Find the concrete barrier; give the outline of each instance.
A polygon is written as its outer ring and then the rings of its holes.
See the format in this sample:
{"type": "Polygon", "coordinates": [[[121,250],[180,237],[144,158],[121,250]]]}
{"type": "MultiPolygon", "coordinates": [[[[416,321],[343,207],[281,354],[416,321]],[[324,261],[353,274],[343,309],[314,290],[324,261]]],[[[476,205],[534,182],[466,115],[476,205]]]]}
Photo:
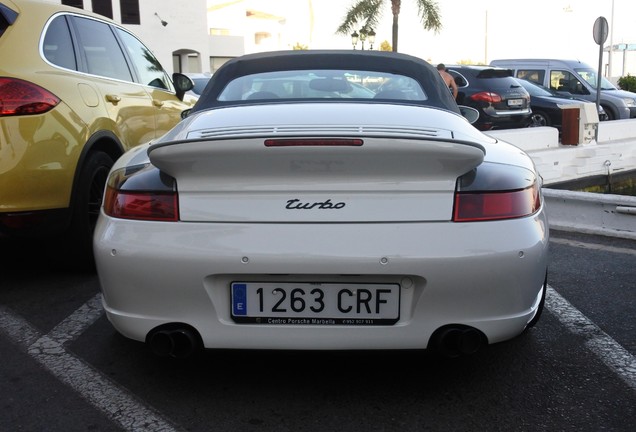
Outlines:
{"type": "Polygon", "coordinates": [[[544,188],[543,191],[550,228],[559,230],[579,232],[630,239],[636,240],[636,197],[560,190],[544,188]]]}
{"type": "Polygon", "coordinates": [[[578,145],[561,145],[557,129],[549,127],[488,131],[488,135],[510,143],[520,148],[530,155],[544,181],[544,193],[550,228],[571,231],[576,231],[625,238],[636,239],[636,197],[550,189],[551,185],[600,176],[606,178],[623,173],[636,170],[636,119],[607,121],[598,124],[598,141],[583,137],[578,145]]]}
{"type": "Polygon", "coordinates": [[[493,137],[510,143],[522,149],[532,157],[543,179],[546,186],[559,183],[577,180],[588,177],[601,176],[609,176],[628,171],[636,170],[636,119],[601,122],[598,126],[598,141],[584,142],[574,146],[560,144],[558,130],[550,127],[543,127],[519,129],[488,131],[487,134],[493,137]]]}

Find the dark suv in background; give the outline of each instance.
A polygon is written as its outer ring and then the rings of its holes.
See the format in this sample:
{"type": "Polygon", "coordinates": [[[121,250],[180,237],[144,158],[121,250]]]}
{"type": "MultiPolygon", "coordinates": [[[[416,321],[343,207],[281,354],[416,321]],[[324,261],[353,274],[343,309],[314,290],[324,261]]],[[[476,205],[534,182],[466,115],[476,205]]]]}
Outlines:
{"type": "Polygon", "coordinates": [[[506,129],[527,127],[531,122],[532,112],[530,106],[530,96],[524,88],[512,75],[512,70],[485,66],[456,65],[447,67],[447,72],[453,76],[458,87],[457,104],[476,108],[480,114],[480,118],[472,125],[481,130],[506,129]]]}

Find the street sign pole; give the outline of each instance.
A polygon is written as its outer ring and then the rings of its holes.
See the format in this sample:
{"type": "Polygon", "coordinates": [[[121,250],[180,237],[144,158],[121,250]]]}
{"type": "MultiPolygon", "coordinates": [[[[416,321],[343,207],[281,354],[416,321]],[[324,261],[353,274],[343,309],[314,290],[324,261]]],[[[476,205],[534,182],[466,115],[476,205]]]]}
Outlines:
{"type": "MultiPolygon", "coordinates": [[[[593,34],[594,40],[599,46],[599,55],[597,77],[596,107],[598,112],[600,104],[601,87],[602,79],[603,45],[607,39],[609,31],[609,26],[607,21],[603,16],[596,18],[593,28],[593,34]]],[[[598,125],[595,132],[595,139],[598,143],[598,125]]]]}

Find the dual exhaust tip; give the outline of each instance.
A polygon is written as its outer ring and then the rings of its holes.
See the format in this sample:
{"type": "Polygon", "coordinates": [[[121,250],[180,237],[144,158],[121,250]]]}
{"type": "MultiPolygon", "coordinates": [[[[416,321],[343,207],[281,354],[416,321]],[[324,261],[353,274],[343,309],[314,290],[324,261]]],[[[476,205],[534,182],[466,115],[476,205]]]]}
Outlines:
{"type": "Polygon", "coordinates": [[[201,350],[203,345],[200,335],[193,327],[182,324],[174,324],[172,325],[162,326],[150,332],[145,340],[153,353],[160,357],[169,357],[179,359],[186,359],[192,357],[201,350]]]}
{"type": "MultiPolygon", "coordinates": [[[[169,357],[179,359],[184,359],[192,357],[203,348],[201,336],[193,327],[183,324],[176,323],[158,327],[148,334],[146,341],[154,354],[160,357],[169,357]]],[[[452,358],[475,354],[482,346],[487,344],[487,338],[482,332],[472,327],[457,324],[444,326],[434,332],[429,341],[428,348],[433,350],[445,357],[452,358]]]]}
{"type": "Polygon", "coordinates": [[[482,332],[475,328],[457,324],[444,326],[436,330],[431,337],[427,348],[431,349],[445,357],[449,358],[453,358],[475,354],[480,350],[482,346],[487,345],[487,338],[482,332]]]}

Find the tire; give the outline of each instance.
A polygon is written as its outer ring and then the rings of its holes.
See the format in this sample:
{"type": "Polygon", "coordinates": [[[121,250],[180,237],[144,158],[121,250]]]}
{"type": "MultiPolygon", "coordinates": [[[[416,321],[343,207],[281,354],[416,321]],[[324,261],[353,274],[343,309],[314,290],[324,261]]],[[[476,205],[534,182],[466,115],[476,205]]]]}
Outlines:
{"type": "Polygon", "coordinates": [[[542,289],[542,293],[540,301],[535,315],[527,325],[526,330],[535,326],[538,322],[542,314],[544,308],[548,283],[547,282],[547,273],[546,275],[542,289]]]}
{"type": "Polygon", "coordinates": [[[73,260],[70,265],[77,268],[89,270],[94,269],[93,245],[93,234],[99,215],[108,174],[114,163],[113,159],[106,153],[98,151],[88,155],[82,167],[74,195],[70,233],[70,254],[73,260]]]}
{"type": "Polygon", "coordinates": [[[604,109],[607,116],[607,121],[615,120],[617,117],[613,110],[610,108],[606,106],[603,106],[603,110],[604,109]]]}
{"type": "Polygon", "coordinates": [[[534,111],[533,109],[533,114],[532,112],[530,127],[532,127],[551,126],[551,122],[549,118],[544,112],[540,111],[534,111]]]}

